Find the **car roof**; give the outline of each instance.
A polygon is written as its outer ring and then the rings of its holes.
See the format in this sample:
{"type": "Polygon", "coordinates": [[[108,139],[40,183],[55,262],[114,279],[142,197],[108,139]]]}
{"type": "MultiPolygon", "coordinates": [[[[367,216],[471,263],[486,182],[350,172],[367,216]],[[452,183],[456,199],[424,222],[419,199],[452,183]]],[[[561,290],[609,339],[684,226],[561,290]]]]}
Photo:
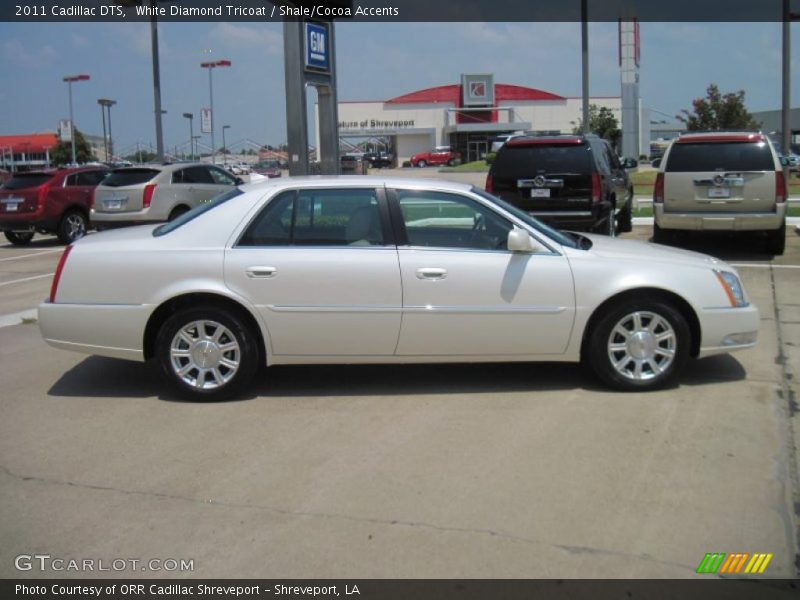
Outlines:
{"type": "Polygon", "coordinates": [[[472,185],[463,183],[436,179],[431,179],[351,175],[322,175],[318,176],[306,176],[272,179],[244,184],[239,186],[243,191],[260,190],[264,191],[268,188],[275,188],[280,189],[332,187],[336,188],[355,187],[379,187],[432,189],[442,191],[464,192],[472,189],[472,185]]]}
{"type": "Polygon", "coordinates": [[[175,163],[146,163],[138,165],[113,168],[113,170],[117,172],[121,172],[146,169],[147,170],[172,171],[189,167],[200,166],[213,166],[208,164],[199,162],[177,162],[175,163]]]}

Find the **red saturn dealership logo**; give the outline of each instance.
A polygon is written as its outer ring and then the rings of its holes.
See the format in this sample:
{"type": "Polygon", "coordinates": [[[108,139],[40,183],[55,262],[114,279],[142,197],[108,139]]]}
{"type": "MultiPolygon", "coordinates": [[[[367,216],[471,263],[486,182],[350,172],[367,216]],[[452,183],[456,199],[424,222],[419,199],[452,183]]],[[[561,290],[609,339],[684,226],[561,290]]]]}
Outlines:
{"type": "Polygon", "coordinates": [[[482,98],[486,96],[486,86],[485,82],[470,82],[470,96],[477,98],[482,98]]]}

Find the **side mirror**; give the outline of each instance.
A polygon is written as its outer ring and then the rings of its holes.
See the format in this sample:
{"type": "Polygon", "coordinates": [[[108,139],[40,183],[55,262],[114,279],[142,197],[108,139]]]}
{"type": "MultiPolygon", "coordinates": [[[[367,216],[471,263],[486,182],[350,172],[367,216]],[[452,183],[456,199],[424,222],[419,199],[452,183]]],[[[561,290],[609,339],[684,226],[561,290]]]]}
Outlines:
{"type": "Polygon", "coordinates": [[[623,160],[622,165],[624,169],[633,169],[637,167],[639,162],[635,159],[631,158],[627,158],[623,160]]]}
{"type": "Polygon", "coordinates": [[[651,161],[651,166],[656,169],[660,167],[661,162],[661,158],[656,158],[651,161]]]}
{"type": "Polygon", "coordinates": [[[545,249],[542,245],[529,235],[527,231],[515,227],[509,232],[507,240],[507,249],[513,252],[528,253],[533,253],[545,251],[545,249]]]}

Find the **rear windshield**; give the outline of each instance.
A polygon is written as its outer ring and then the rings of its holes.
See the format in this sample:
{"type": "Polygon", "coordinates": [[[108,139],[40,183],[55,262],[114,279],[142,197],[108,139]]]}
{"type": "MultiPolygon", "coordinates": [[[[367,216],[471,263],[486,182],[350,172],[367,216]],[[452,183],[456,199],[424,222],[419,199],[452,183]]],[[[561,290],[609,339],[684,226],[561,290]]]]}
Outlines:
{"type": "Polygon", "coordinates": [[[775,167],[769,146],[764,142],[724,142],[720,143],[675,143],[670,151],[665,169],[666,172],[698,172],[724,170],[722,171],[773,171],[775,167]]]}
{"type": "Polygon", "coordinates": [[[206,212],[235,197],[243,193],[240,189],[235,188],[231,190],[218,195],[207,202],[199,204],[199,205],[176,218],[154,229],[152,234],[155,238],[169,233],[180,227],[206,212]]]}
{"type": "Polygon", "coordinates": [[[591,151],[588,145],[554,145],[510,146],[506,144],[500,150],[494,164],[494,176],[498,177],[506,176],[515,177],[540,171],[545,171],[550,174],[565,173],[587,173],[591,171],[591,151]]]}
{"type": "Polygon", "coordinates": [[[159,174],[160,170],[137,168],[131,169],[122,169],[112,171],[102,182],[104,186],[115,187],[120,187],[141,184],[149,181],[159,174]]]}
{"type": "Polygon", "coordinates": [[[21,173],[15,175],[3,185],[3,189],[12,190],[16,190],[37,187],[49,181],[53,178],[53,175],[44,173],[21,173]]]}

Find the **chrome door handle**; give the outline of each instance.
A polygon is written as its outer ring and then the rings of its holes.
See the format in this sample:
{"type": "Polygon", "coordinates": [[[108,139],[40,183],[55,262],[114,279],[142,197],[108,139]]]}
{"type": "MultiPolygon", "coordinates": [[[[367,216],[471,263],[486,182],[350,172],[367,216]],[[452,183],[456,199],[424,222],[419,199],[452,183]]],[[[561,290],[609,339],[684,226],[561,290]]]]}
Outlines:
{"type": "Polygon", "coordinates": [[[420,268],[416,270],[416,274],[417,278],[425,280],[440,280],[446,278],[447,274],[447,270],[443,268],[420,268]]]}
{"type": "Polygon", "coordinates": [[[274,276],[277,272],[277,268],[269,266],[254,266],[252,267],[248,267],[245,271],[249,278],[269,278],[274,276]]]}

